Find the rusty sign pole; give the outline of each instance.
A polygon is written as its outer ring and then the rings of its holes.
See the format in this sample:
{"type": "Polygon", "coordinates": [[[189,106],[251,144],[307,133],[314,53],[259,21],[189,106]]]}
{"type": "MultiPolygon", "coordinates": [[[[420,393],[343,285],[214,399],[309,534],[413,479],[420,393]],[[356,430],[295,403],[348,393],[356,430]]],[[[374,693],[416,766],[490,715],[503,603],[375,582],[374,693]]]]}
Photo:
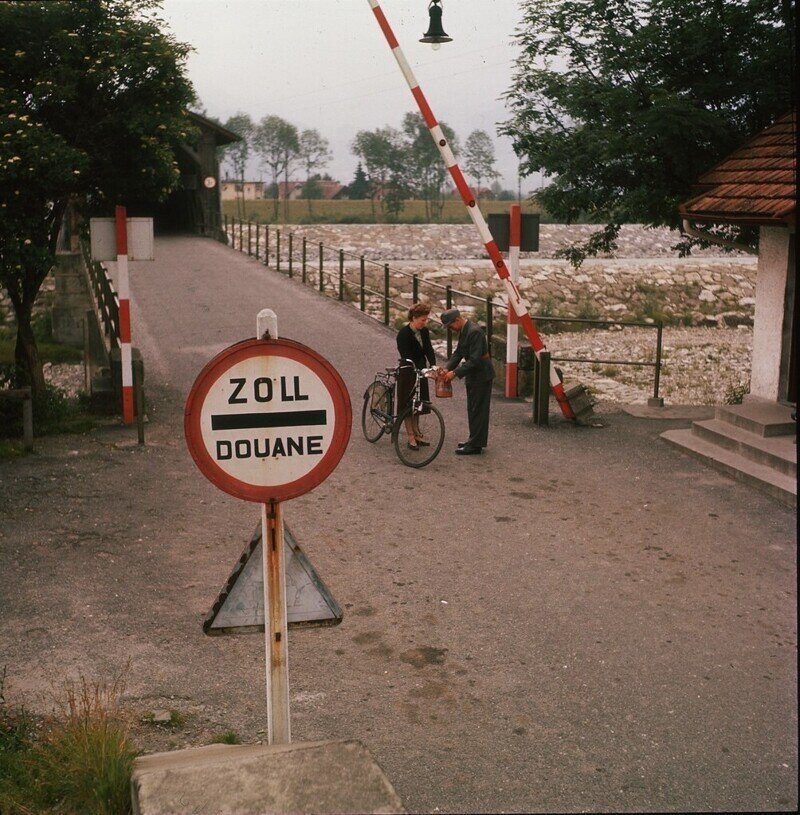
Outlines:
{"type": "MultiPolygon", "coordinates": [[[[291,742],[288,665],[288,633],[282,502],[272,500],[262,504],[262,552],[265,636],[266,681],[269,744],[287,744],[291,742]]],[[[264,309],[257,316],[257,339],[278,339],[277,318],[275,311],[264,309]]]]}

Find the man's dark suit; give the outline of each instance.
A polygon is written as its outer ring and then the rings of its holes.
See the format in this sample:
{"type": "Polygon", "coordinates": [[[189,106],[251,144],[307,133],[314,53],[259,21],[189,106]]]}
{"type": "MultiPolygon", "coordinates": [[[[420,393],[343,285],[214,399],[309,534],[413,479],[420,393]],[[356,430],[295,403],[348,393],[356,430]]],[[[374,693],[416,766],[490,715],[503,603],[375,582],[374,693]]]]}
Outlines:
{"type": "Polygon", "coordinates": [[[455,371],[456,376],[465,380],[467,396],[467,407],[470,436],[466,443],[466,447],[481,448],[487,446],[491,394],[494,371],[488,352],[488,346],[484,332],[475,322],[467,321],[460,331],[457,347],[445,366],[448,370],[455,371]]]}

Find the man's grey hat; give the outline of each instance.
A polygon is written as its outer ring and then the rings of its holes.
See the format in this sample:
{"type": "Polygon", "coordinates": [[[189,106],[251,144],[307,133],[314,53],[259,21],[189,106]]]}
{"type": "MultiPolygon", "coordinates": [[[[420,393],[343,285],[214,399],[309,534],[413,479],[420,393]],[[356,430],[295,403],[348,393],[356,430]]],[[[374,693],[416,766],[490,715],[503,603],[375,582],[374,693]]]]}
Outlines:
{"type": "Polygon", "coordinates": [[[447,327],[461,315],[460,311],[456,308],[452,308],[443,312],[440,317],[443,326],[447,327]]]}

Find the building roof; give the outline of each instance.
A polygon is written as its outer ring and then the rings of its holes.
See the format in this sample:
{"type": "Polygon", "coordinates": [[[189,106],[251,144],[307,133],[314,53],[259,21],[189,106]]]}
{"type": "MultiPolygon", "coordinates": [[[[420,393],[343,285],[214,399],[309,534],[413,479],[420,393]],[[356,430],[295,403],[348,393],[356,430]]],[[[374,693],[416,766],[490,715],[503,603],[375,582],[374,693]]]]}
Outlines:
{"type": "Polygon", "coordinates": [[[690,220],[747,225],[789,225],[795,223],[797,200],[796,154],[797,150],[797,117],[795,111],[786,114],[701,176],[697,183],[697,194],[679,206],[679,213],[690,220]]]}
{"type": "Polygon", "coordinates": [[[187,110],[187,115],[193,124],[214,134],[215,139],[217,146],[221,146],[232,143],[236,141],[240,141],[242,137],[219,124],[195,112],[187,110]]]}

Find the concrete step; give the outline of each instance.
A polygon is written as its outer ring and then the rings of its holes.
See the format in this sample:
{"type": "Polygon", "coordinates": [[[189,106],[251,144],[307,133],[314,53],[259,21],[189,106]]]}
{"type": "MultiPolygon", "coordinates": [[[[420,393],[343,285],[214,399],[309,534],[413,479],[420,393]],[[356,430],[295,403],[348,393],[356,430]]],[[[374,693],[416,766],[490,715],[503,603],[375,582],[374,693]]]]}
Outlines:
{"type": "Polygon", "coordinates": [[[717,406],[715,416],[718,420],[727,422],[755,434],[765,437],[785,435],[793,435],[796,431],[796,422],[791,419],[791,408],[785,405],[760,399],[751,399],[740,405],[725,405],[717,406]]]}
{"type": "Polygon", "coordinates": [[[777,471],[770,467],[753,461],[731,450],[726,449],[695,434],[689,429],[669,430],[660,435],[665,441],[720,471],[769,494],[785,505],[794,509],[797,505],[797,483],[796,478],[777,471]]]}
{"type": "Polygon", "coordinates": [[[718,419],[711,419],[692,423],[692,431],[695,436],[735,452],[751,460],[772,468],[787,475],[797,477],[797,447],[793,438],[786,436],[767,437],[755,434],[740,427],[718,419]]]}

